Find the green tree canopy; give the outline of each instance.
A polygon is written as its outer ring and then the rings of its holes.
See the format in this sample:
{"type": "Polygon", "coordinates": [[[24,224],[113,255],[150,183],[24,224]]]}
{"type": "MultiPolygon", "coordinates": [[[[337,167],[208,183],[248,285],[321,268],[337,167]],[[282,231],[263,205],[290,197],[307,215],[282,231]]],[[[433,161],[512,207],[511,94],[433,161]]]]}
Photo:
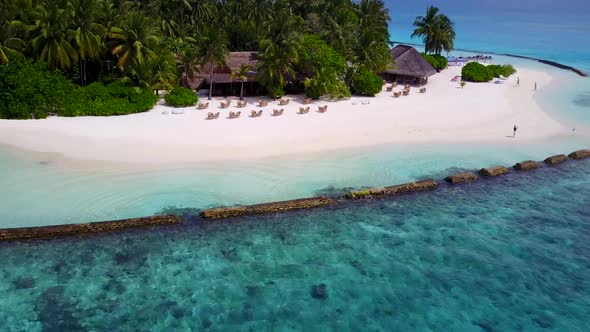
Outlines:
{"type": "Polygon", "coordinates": [[[456,35],[453,22],[445,15],[440,13],[438,8],[433,6],[429,6],[425,16],[418,16],[413,24],[416,28],[410,37],[422,37],[426,53],[433,53],[439,55],[441,54],[443,50],[448,52],[452,50],[454,46],[454,40],[456,35]]]}

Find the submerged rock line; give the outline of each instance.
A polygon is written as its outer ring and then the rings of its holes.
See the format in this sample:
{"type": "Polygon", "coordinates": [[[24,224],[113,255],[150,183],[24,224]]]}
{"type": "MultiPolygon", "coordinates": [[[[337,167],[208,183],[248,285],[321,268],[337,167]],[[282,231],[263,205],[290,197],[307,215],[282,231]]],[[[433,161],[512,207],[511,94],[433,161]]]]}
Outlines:
{"type": "MultiPolygon", "coordinates": [[[[322,196],[284,201],[242,206],[219,207],[200,211],[201,220],[216,220],[255,215],[287,212],[298,210],[306,210],[334,205],[348,200],[369,199],[381,196],[396,196],[433,190],[439,187],[439,182],[431,179],[386,187],[369,188],[353,191],[339,197],[330,197],[322,196]]],[[[21,240],[107,232],[136,228],[180,224],[184,222],[179,215],[158,215],[148,217],[111,221],[36,227],[31,227],[0,229],[0,241],[21,240]]],[[[462,185],[479,180],[480,176],[491,179],[512,172],[509,168],[502,166],[495,166],[478,170],[479,176],[475,172],[467,171],[451,175],[443,179],[451,185],[462,185]]],[[[590,158],[590,148],[572,152],[567,156],[562,154],[548,157],[543,161],[548,167],[570,160],[580,160],[590,158]]],[[[529,160],[517,163],[512,168],[518,172],[535,170],[541,167],[543,163],[529,160]]]]}

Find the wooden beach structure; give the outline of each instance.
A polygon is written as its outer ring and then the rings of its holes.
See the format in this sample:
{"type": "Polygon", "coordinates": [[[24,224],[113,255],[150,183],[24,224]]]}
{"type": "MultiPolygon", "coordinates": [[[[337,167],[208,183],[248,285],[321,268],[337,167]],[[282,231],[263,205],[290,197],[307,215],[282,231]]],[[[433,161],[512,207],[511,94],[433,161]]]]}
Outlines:
{"type": "Polygon", "coordinates": [[[437,72],[435,68],[422,57],[422,56],[414,47],[406,45],[396,45],[390,52],[396,65],[395,68],[386,70],[379,75],[388,82],[395,82],[405,84],[410,84],[420,86],[426,85],[428,82],[428,78],[437,72]]]}
{"type": "Polygon", "coordinates": [[[252,96],[259,95],[263,93],[256,77],[257,74],[256,69],[258,62],[258,52],[229,52],[227,62],[225,66],[220,66],[216,64],[212,63],[207,64],[200,68],[197,75],[192,79],[184,77],[185,82],[192,90],[208,89],[211,78],[213,82],[213,95],[224,96],[234,95],[239,96],[242,82],[231,77],[232,72],[236,71],[242,64],[249,66],[250,70],[247,75],[247,79],[244,83],[244,96],[252,96]],[[208,75],[213,66],[213,76],[208,75]]]}

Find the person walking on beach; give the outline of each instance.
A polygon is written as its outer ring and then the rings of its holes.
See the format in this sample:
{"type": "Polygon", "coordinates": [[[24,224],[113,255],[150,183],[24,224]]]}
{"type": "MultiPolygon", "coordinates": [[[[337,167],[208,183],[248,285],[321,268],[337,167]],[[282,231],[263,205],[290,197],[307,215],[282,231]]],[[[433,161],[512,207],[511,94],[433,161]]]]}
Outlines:
{"type": "Polygon", "coordinates": [[[518,87],[520,86],[520,78],[519,77],[517,78],[516,87],[518,87]]]}
{"type": "Polygon", "coordinates": [[[534,87],[534,91],[538,90],[537,89],[537,82],[535,82],[534,87]]]}
{"type": "Polygon", "coordinates": [[[518,129],[518,126],[514,125],[513,130],[513,136],[511,137],[515,138],[516,133],[518,129]]]}

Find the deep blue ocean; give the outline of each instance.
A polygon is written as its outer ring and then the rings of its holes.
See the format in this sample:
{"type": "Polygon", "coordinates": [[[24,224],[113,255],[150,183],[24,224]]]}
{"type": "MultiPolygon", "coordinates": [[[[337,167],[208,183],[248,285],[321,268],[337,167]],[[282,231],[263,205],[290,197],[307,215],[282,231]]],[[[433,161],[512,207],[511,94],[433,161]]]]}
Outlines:
{"type": "MultiPolygon", "coordinates": [[[[590,160],[576,161],[462,186],[442,185],[441,189],[424,194],[345,203],[331,208],[203,224],[196,216],[200,208],[216,205],[246,204],[320,194],[336,194],[352,187],[390,185],[428,177],[439,179],[462,168],[474,169],[495,164],[510,165],[523,159],[541,159],[549,155],[590,147],[588,138],[571,136],[531,145],[490,146],[478,145],[383,147],[366,150],[219,165],[140,171],[107,167],[91,169],[65,162],[51,154],[36,154],[0,148],[0,224],[4,227],[101,220],[171,212],[182,213],[186,221],[183,225],[102,235],[0,244],[0,331],[454,331],[590,331],[590,160]]],[[[410,39],[413,18],[424,13],[427,4],[436,4],[457,23],[456,48],[533,56],[561,62],[590,72],[590,1],[416,0],[386,2],[392,12],[392,40],[419,43],[410,39]]],[[[544,103],[552,105],[550,114],[581,126],[590,124],[590,80],[564,72],[560,76],[564,82],[544,103]]],[[[518,65],[540,66],[525,61],[518,65]]]]}
{"type": "Polygon", "coordinates": [[[416,0],[410,1],[384,0],[389,7],[392,20],[390,27],[391,39],[395,41],[421,43],[421,39],[411,39],[412,25],[416,16],[425,14],[427,5],[435,5],[453,20],[457,35],[455,48],[478,51],[515,54],[540,58],[561,62],[590,72],[590,0],[518,0],[416,0]]]}

